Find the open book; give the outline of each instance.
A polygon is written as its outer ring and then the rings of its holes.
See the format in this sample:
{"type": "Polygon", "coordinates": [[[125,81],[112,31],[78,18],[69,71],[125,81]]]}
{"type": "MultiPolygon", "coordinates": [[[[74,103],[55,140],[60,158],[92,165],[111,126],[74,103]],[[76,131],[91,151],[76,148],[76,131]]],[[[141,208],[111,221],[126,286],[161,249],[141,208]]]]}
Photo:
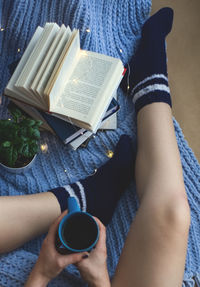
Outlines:
{"type": "Polygon", "coordinates": [[[97,53],[80,49],[80,44],[79,31],[75,29],[71,32],[70,28],[63,25],[60,27],[55,23],[47,23],[44,28],[40,27],[37,28],[14,73],[5,89],[5,94],[19,101],[21,101],[44,111],[48,111],[77,126],[96,132],[112,99],[114,91],[116,90],[123,76],[124,68],[120,59],[97,53]]]}

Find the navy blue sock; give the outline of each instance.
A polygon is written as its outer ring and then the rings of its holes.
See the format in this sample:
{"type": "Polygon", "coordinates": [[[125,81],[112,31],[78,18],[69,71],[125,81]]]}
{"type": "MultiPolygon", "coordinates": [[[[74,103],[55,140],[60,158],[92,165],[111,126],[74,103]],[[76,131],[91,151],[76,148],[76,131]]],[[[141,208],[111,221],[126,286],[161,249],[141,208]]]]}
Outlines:
{"type": "MultiPolygon", "coordinates": [[[[167,66],[166,53],[165,38],[171,30],[173,21],[173,10],[170,8],[163,8],[148,19],[145,23],[142,30],[142,38],[135,56],[130,61],[129,65],[130,69],[129,82],[129,91],[133,98],[133,101],[135,105],[136,113],[138,113],[141,108],[146,105],[155,102],[165,102],[172,106],[168,83],[167,66]]],[[[127,92],[128,73],[126,73],[121,86],[124,91],[127,92]]]]}
{"type": "Polygon", "coordinates": [[[67,209],[67,200],[68,196],[74,196],[79,204],[82,211],[86,211],[91,214],[97,217],[106,225],[108,224],[111,219],[116,206],[119,199],[122,193],[123,193],[133,177],[134,157],[132,143],[130,137],[126,135],[122,135],[115,149],[114,156],[107,162],[103,166],[99,168],[95,174],[77,182],[70,185],[65,186],[50,190],[57,198],[61,208],[61,212],[67,209]]]}

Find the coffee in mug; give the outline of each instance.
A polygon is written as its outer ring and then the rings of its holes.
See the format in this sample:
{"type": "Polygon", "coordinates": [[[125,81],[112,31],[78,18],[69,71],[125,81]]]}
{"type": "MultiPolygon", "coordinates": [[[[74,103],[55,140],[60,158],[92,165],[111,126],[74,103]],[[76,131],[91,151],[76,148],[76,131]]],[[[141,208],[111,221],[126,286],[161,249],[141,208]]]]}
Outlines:
{"type": "Polygon", "coordinates": [[[56,238],[56,248],[58,252],[62,254],[66,254],[78,252],[90,251],[96,244],[98,240],[99,236],[99,228],[97,223],[93,217],[89,213],[80,211],[80,209],[74,197],[68,197],[68,209],[69,213],[62,219],[59,225],[58,232],[56,238]]]}

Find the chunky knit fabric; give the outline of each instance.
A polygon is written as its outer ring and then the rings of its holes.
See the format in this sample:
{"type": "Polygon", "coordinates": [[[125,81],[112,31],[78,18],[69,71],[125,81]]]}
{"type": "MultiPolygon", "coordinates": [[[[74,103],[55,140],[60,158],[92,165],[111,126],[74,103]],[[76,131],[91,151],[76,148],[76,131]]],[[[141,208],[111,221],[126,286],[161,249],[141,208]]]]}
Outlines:
{"type": "MultiPolygon", "coordinates": [[[[121,58],[125,65],[135,51],[140,37],[141,27],[149,14],[151,5],[151,0],[27,0],[2,0],[0,6],[4,10],[0,12],[1,27],[0,36],[1,62],[0,67],[0,93],[5,88],[10,76],[8,66],[21,57],[30,39],[38,25],[43,25],[48,21],[56,22],[60,25],[64,23],[72,28],[80,28],[81,42],[82,48],[99,52],[121,58]]],[[[87,148],[76,151],[70,150],[55,137],[47,133],[42,133],[42,142],[48,144],[48,152],[39,154],[33,168],[26,173],[17,175],[8,173],[0,168],[0,183],[1,195],[31,194],[71,183],[87,176],[97,167],[103,164],[107,159],[105,152],[105,146],[113,150],[121,134],[128,134],[136,144],[136,130],[135,115],[132,102],[118,89],[118,97],[121,107],[118,116],[118,127],[116,131],[108,131],[100,134],[91,140],[87,148]]],[[[190,230],[185,272],[183,286],[194,286],[194,277],[198,287],[200,284],[200,167],[192,151],[189,147],[178,124],[174,118],[175,130],[182,161],[185,184],[191,209],[192,221],[190,230]]],[[[138,207],[134,182],[121,198],[112,220],[107,229],[108,263],[109,275],[113,276],[127,232],[138,207]]],[[[0,257],[0,285],[8,287],[22,287],[36,259],[40,249],[42,236],[26,244],[21,248],[13,252],[0,257]]],[[[70,266],[48,285],[51,286],[85,286],[80,277],[78,272],[74,266],[70,266]]],[[[3,98],[0,108],[0,118],[7,117],[7,99],[3,98]]]]}

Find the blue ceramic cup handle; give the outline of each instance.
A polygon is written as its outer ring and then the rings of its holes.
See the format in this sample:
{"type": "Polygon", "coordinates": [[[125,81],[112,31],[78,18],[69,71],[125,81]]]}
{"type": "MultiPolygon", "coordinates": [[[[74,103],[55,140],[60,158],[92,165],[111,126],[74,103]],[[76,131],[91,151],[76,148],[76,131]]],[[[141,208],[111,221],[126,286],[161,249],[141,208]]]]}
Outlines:
{"type": "Polygon", "coordinates": [[[68,197],[68,214],[75,212],[79,212],[80,211],[80,207],[79,207],[77,202],[75,198],[73,197],[68,197]]]}

